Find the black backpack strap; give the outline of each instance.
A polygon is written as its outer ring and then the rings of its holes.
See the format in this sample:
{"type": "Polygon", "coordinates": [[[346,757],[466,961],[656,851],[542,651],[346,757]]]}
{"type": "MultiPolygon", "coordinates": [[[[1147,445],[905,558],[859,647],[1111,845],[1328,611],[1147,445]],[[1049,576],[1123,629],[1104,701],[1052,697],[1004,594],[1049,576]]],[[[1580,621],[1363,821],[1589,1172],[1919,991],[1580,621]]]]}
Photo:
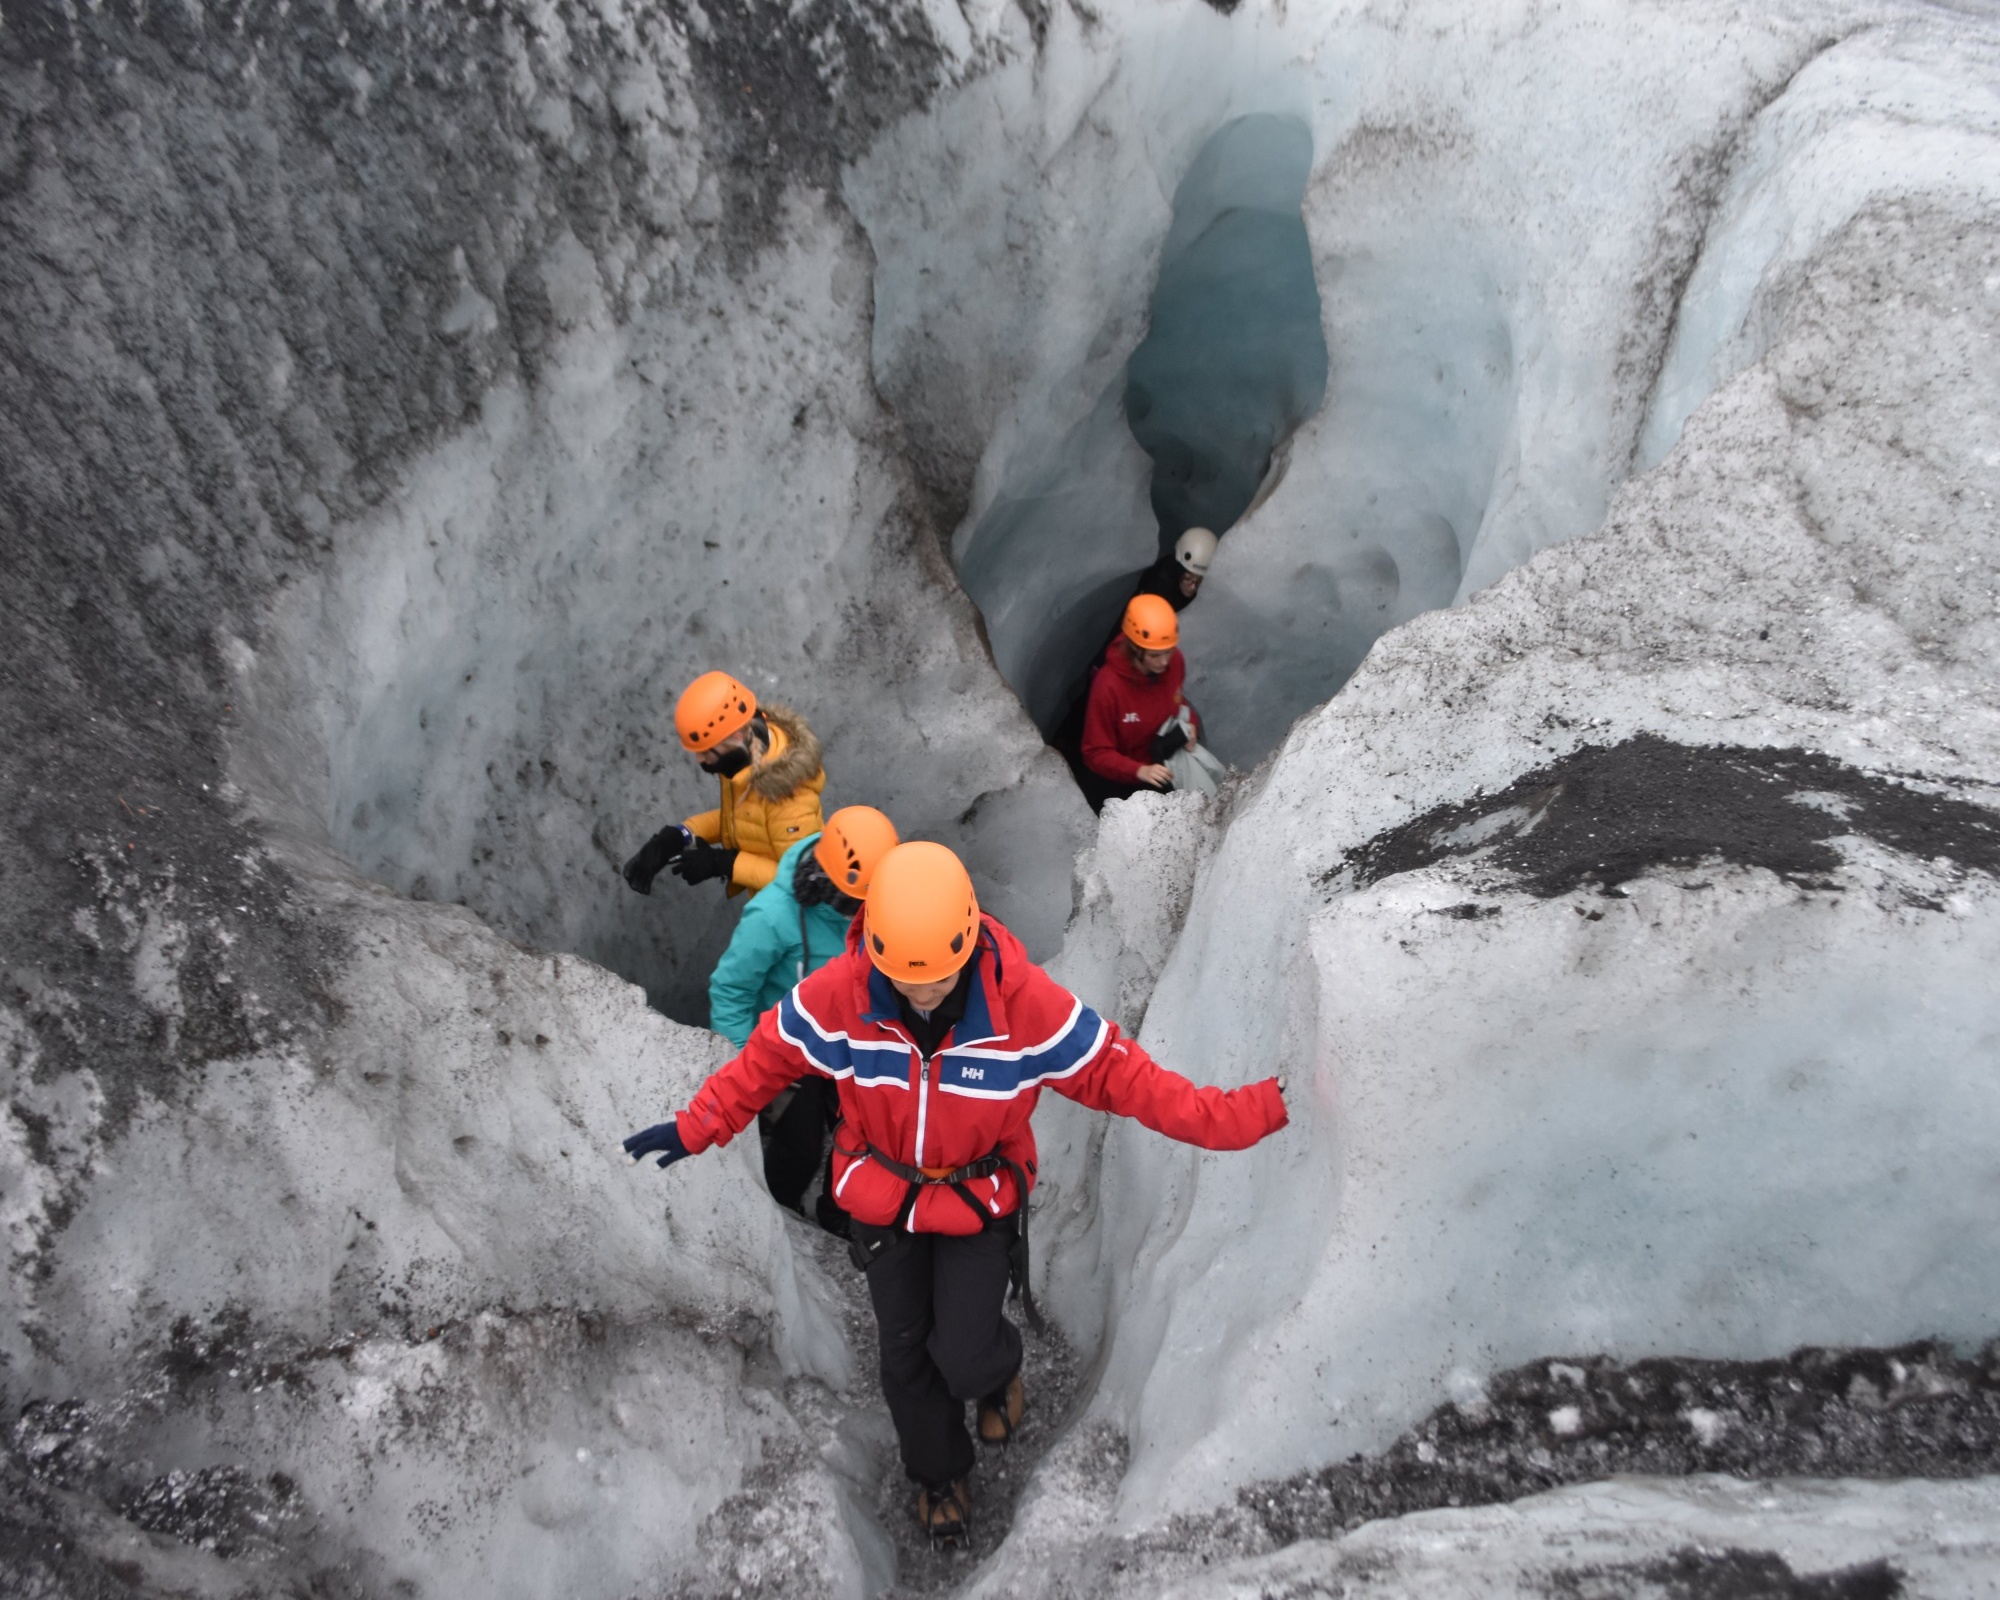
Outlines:
{"type": "Polygon", "coordinates": [[[1031,1261],[1029,1235],[1029,1186],[1025,1172],[1019,1164],[1006,1157],[996,1157],[1016,1179],[1019,1202],[1015,1215],[1018,1219],[1017,1230],[1009,1251],[1009,1280],[1011,1293],[1019,1298],[1030,1329],[1039,1336],[1046,1334],[1046,1325],[1034,1299],[1031,1282],[1031,1261]]]}

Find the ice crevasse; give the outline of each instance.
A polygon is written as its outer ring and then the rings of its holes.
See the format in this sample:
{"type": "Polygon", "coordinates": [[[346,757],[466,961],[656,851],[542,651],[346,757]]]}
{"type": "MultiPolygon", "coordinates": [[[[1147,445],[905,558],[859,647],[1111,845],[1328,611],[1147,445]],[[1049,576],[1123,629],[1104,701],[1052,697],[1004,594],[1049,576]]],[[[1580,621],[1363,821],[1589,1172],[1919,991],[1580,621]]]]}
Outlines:
{"type": "MultiPolygon", "coordinates": [[[[209,159],[270,177],[325,262],[344,236],[276,138],[206,144],[211,129],[328,119],[368,165],[368,203],[421,241],[423,271],[361,272],[448,361],[342,432],[373,368],[315,367],[316,289],[238,292],[247,403],[208,431],[283,486],[235,554],[270,580],[213,638],[232,718],[229,778],[269,844],[244,859],[343,937],[320,1023],[195,1055],[209,935],[192,877],[145,889],[114,856],[98,916],[171,1072],[110,1123],[102,1074],[49,1070],[63,1044],[6,1002],[10,1272],[7,1379],[72,1493],[120,1506],[170,1472],[285,1471],[297,1544],[243,1557],[442,1590],[481,1570],[505,1593],[625,1594],[644,1580],[858,1595],[886,1581],[869,1488],[893,1470],[880,1437],[826,1429],[825,1396],[862,1382],[827,1280],[763,1202],[746,1145],[665,1176],[628,1170],[611,1142],[689,1092],[718,1047],[644,1003],[690,1017],[728,916],[704,900],[638,902],[613,875],[648,824],[704,803],[664,724],[673,689],[717,661],[809,713],[834,754],[832,799],[871,801],[966,852],[985,898],[1090,1001],[1205,1082],[1289,1074],[1295,1125],[1253,1154],[1206,1158],[1049,1101],[1038,1243],[1046,1297],[1092,1374],[1080,1426],[1124,1435],[1130,1467],[1083,1516],[1052,1473],[977,1588],[1056,1589],[1068,1544],[1223,1502],[1239,1486],[1375,1448],[1509,1364],[1546,1354],[1771,1354],[1799,1343],[1991,1336],[1995,1099],[1995,544],[2000,111],[1991,20],[1919,6],[1237,6],[893,7],[928,75],[818,169],[746,159],[796,132],[741,108],[758,56],[719,9],[702,27],[623,6],[506,8],[489,158],[508,179],[466,216],[435,193],[434,119],[390,117],[405,11],[358,17],[333,86],[200,74],[143,55],[104,77],[202,160],[96,159],[10,199],[50,239],[86,210],[155,219],[209,159]],[[1158,553],[1154,470],[1124,410],[1185,179],[1220,132],[1263,118],[1310,140],[1296,205],[1322,310],[1325,393],[1288,410],[1186,629],[1192,692],[1249,780],[1220,805],[1144,800],[1089,818],[1031,724],[1037,663],[1092,640],[1092,602],[1158,553]]],[[[205,556],[188,528],[133,557],[154,610],[205,556]]],[[[799,70],[880,89],[857,29],[833,27],[799,70]]],[[[111,1517],[83,1545],[179,1583],[183,1568],[111,1517]]],[[[105,274],[202,277],[137,224],[105,274]]],[[[77,365],[100,410],[154,403],[109,357],[77,365]]]]}
{"type": "MultiPolygon", "coordinates": [[[[1099,877],[1095,917],[1193,870],[1192,904],[1143,1014],[1147,1046],[1231,1084],[1280,1066],[1292,1074],[1295,1128],[1244,1159],[1187,1156],[1117,1126],[1094,1156],[1078,1129],[1071,1153],[1099,1166],[1050,1269],[1052,1302],[1103,1341],[1096,1409],[1133,1439],[1118,1513],[1142,1519],[1383,1444],[1440,1404],[1476,1405],[1485,1373],[1563,1351],[1770,1356],[1803,1344],[1987,1338],[1999,1265],[1987,1221],[2000,1112],[1993,1085],[1995,914],[1995,463],[1981,440],[1996,401],[1988,358],[2000,320],[1989,188],[1970,198],[1957,183],[1992,173],[1989,128],[1944,189],[1872,196],[1843,214],[1802,174],[1818,157],[1753,138],[1769,184],[1828,231],[1749,295],[1756,356],[1689,412],[1660,464],[1616,493],[1603,529],[1543,552],[1457,609],[1424,616],[1379,642],[1339,699],[1297,725],[1194,868],[1184,837],[1123,855],[1099,877]]],[[[1297,457],[1287,484],[1225,543],[1219,570],[1312,509],[1290,498],[1309,466],[1297,457]]],[[[1119,991],[1084,928],[1063,958],[1114,1007],[1119,991]]],[[[1752,221],[1724,212],[1709,227],[1715,248],[1739,252],[1752,221]]],[[[1835,182],[1853,197],[1890,156],[1869,156],[1835,182]]],[[[1724,293],[1705,255],[1688,292],[1724,293]]],[[[1858,65],[1825,58],[1815,70],[1851,85],[1858,65]]]]}
{"type": "MultiPolygon", "coordinates": [[[[1238,116],[1292,117],[1314,137],[1305,201],[1332,367],[1323,405],[1286,443],[1183,623],[1191,686],[1226,754],[1277,753],[1198,845],[1185,826],[1110,816],[1058,969],[1168,1061],[1225,1084],[1288,1070],[1296,1126],[1249,1157],[1198,1157],[1051,1106],[1049,1299],[1100,1365],[1089,1415],[1129,1434],[1133,1454],[1110,1516],[1126,1528],[1385,1442],[1501,1367],[1549,1353],[1773,1355],[1803,1344],[1991,1337],[1994,999],[1995,467],[1989,447],[2000,146],[1988,21],[1889,7],[1763,13],[1633,8],[1598,15],[1373,13],[1116,14],[1099,32],[1059,14],[1036,72],[1001,70],[885,140],[846,181],[877,252],[876,378],[938,455],[978,461],[954,554],[1016,688],[1073,599],[1152,559],[1151,464],[1118,424],[1118,399],[1177,184],[1204,135],[1238,116]],[[909,177],[920,148],[954,180],[944,194],[909,177]],[[1155,926],[1174,883],[1192,895],[1177,934],[1155,926]]],[[[1054,1482],[1016,1529],[1018,1555],[1074,1535],[1070,1489],[1054,1482]]]]}

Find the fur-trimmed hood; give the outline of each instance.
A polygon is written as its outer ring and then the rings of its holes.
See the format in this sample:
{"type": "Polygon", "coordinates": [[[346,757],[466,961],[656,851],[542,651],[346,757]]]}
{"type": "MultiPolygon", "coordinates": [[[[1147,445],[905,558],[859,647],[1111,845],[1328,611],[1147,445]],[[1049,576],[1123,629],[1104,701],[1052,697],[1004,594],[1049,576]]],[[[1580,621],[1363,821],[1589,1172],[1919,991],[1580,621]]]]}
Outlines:
{"type": "Polygon", "coordinates": [[[766,701],[759,710],[774,735],[765,759],[749,768],[746,786],[761,798],[774,803],[787,799],[822,770],[822,747],[803,717],[789,707],[766,701]]]}
{"type": "Polygon", "coordinates": [[[827,781],[821,766],[821,745],[799,714],[783,706],[767,705],[761,710],[769,742],[764,760],[719,781],[719,808],[687,818],[684,825],[698,838],[737,852],[731,871],[729,894],[756,892],[772,882],[785,851],[822,828],[821,794],[827,781]]]}

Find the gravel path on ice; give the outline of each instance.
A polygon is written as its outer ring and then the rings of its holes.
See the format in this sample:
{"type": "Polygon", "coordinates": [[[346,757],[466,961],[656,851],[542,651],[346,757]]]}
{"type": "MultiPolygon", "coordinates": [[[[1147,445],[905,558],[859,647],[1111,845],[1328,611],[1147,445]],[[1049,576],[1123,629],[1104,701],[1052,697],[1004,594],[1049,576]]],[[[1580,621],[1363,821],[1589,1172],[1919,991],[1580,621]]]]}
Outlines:
{"type": "MultiPolygon", "coordinates": [[[[972,1479],[973,1516],[970,1548],[934,1552],[915,1519],[915,1487],[906,1477],[892,1445],[885,1453],[871,1509],[896,1551],[898,1581],[882,1600],[904,1600],[950,1593],[1007,1538],[1020,1492],[1067,1423],[1078,1385],[1075,1353],[1052,1324],[1042,1336],[1027,1329],[1018,1303],[1010,1303],[1009,1317],[1022,1327],[1027,1413],[1010,1446],[1000,1449],[980,1445],[972,1479]]],[[[879,1394],[877,1330],[862,1276],[847,1259],[845,1242],[816,1231],[810,1247],[843,1296],[847,1330],[860,1375],[853,1400],[885,1437],[891,1437],[887,1409],[879,1394]]]]}

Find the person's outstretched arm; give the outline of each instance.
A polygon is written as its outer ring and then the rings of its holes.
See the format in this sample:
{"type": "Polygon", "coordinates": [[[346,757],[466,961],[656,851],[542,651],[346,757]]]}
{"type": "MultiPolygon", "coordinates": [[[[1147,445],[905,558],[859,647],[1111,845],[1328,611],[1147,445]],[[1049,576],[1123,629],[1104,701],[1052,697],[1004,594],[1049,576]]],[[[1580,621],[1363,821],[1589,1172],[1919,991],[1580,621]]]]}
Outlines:
{"type": "MultiPolygon", "coordinates": [[[[1287,1124],[1288,1116],[1276,1077],[1229,1090],[1196,1084],[1153,1060],[1136,1042],[1123,1036],[1115,1024],[1098,1022],[1104,1033],[1101,1045],[1074,1075],[1047,1080],[1047,1087],[1093,1109],[1125,1115],[1170,1138],[1212,1150],[1246,1149],[1287,1124]]],[[[1086,1007],[1082,1018],[1095,1018],[1086,1007]]]]}
{"type": "Polygon", "coordinates": [[[685,1110],[624,1140],[624,1149],[636,1160],[651,1153],[661,1153],[660,1166],[729,1142],[755,1119],[758,1113],[790,1082],[821,1069],[779,1033],[776,1007],[759,1020],[743,1050],[701,1084],[685,1110]]]}

